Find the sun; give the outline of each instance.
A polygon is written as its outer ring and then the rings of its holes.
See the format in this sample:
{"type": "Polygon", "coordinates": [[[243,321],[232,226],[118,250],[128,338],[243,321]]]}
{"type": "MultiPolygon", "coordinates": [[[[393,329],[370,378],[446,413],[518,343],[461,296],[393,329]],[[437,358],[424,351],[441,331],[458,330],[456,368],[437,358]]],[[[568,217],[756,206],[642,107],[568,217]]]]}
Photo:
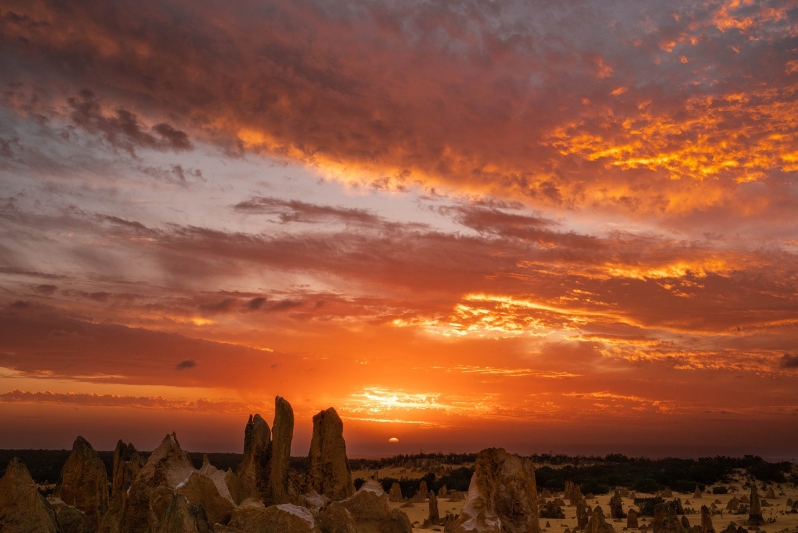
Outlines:
{"type": "Polygon", "coordinates": [[[395,437],[390,437],[388,441],[390,443],[398,443],[399,441],[399,439],[395,437]]]}

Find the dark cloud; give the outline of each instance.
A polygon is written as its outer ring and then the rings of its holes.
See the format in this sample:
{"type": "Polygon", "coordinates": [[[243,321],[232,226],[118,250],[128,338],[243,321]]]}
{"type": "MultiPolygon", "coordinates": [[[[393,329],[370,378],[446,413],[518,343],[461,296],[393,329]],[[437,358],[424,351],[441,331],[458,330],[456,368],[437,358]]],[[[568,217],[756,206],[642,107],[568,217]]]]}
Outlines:
{"type": "Polygon", "coordinates": [[[189,359],[179,362],[175,367],[175,369],[179,371],[182,370],[189,369],[193,368],[197,366],[197,362],[193,359],[189,359]]]}
{"type": "Polygon", "coordinates": [[[42,284],[34,287],[35,291],[48,296],[53,294],[57,291],[57,286],[50,284],[42,284]]]}
{"type": "Polygon", "coordinates": [[[785,354],[781,358],[780,366],[783,368],[798,368],[798,355],[785,354]]]}
{"type": "Polygon", "coordinates": [[[337,222],[349,224],[377,224],[385,221],[379,217],[363,209],[351,208],[344,208],[308,203],[296,200],[284,200],[268,197],[258,197],[238,203],[233,206],[236,211],[248,214],[261,214],[278,215],[281,223],[295,222],[308,223],[322,223],[337,222]]]}
{"type": "Polygon", "coordinates": [[[137,116],[133,113],[124,109],[117,109],[114,115],[106,116],[101,109],[100,102],[91,90],[85,89],[80,92],[79,98],[72,97],[67,100],[73,110],[71,117],[74,123],[91,133],[100,134],[112,147],[122,149],[134,155],[136,147],[157,150],[185,151],[193,149],[186,133],[177,129],[166,123],[155,124],[151,129],[156,135],[151,134],[144,130],[137,116]]]}

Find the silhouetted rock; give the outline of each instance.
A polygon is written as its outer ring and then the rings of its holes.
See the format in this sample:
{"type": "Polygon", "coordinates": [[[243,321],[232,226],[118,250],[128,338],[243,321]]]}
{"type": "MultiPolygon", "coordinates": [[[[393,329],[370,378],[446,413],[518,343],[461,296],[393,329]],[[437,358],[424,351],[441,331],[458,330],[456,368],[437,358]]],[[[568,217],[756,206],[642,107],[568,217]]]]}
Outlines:
{"type": "Polygon", "coordinates": [[[431,524],[436,525],[439,523],[440,519],[439,511],[438,507],[437,498],[434,492],[429,492],[429,512],[428,519],[431,524]]]}
{"type": "Polygon", "coordinates": [[[61,501],[85,513],[93,529],[97,528],[108,507],[108,479],[104,464],[96,452],[86,440],[79,436],[74,442],[71,454],[62,468],[61,478],[56,492],[61,501]]]}
{"type": "Polygon", "coordinates": [[[626,515],[623,510],[623,499],[620,494],[620,493],[617,489],[614,494],[611,498],[609,503],[610,511],[610,515],[611,519],[619,519],[626,518],[626,515]]]}
{"type": "Polygon", "coordinates": [[[4,533],[57,533],[57,524],[55,514],[52,508],[39,493],[37,487],[25,465],[20,459],[14,458],[7,466],[5,474],[0,480],[0,530],[4,533]]]}
{"type": "Polygon", "coordinates": [[[762,515],[761,508],[756,482],[753,482],[751,486],[749,516],[746,525],[751,526],[759,526],[764,525],[765,521],[762,515]]]}
{"type": "Polygon", "coordinates": [[[630,509],[627,515],[627,528],[631,529],[635,529],[639,527],[638,524],[638,512],[634,509],[630,509]]]}
{"type": "Polygon", "coordinates": [[[410,533],[412,529],[409,519],[405,513],[397,509],[391,509],[389,504],[388,497],[379,483],[373,480],[369,480],[352,496],[341,503],[351,514],[357,525],[358,531],[376,530],[382,533],[410,533]]]}
{"type": "Polygon", "coordinates": [[[309,454],[308,469],[308,478],[311,488],[320,494],[324,495],[333,500],[341,500],[352,496],[355,492],[350,469],[346,454],[346,448],[343,436],[343,423],[333,407],[319,413],[313,417],[313,432],[309,454]]]}
{"type": "Polygon", "coordinates": [[[681,523],[685,530],[690,530],[691,526],[688,518],[684,515],[682,515],[681,519],[681,523]]]}
{"type": "Polygon", "coordinates": [[[694,493],[694,499],[701,499],[703,495],[698,485],[696,485],[694,493]]]}
{"type": "Polygon", "coordinates": [[[245,429],[244,450],[244,456],[237,472],[241,482],[241,500],[248,498],[259,498],[268,491],[269,477],[269,470],[272,452],[271,432],[267,423],[258,413],[250,416],[245,429]]]}
{"type": "Polygon", "coordinates": [[[453,533],[462,533],[475,530],[488,532],[525,533],[539,533],[537,492],[536,488],[534,467],[529,459],[523,459],[502,449],[490,448],[480,452],[477,458],[467,497],[460,516],[451,529],[453,533]]]}
{"type": "Polygon", "coordinates": [[[138,474],[145,462],[144,458],[138,453],[132,443],[126,444],[121,440],[119,440],[115,449],[113,459],[111,497],[119,491],[127,490],[135,477],[138,474]]]}
{"type": "Polygon", "coordinates": [[[272,430],[272,453],[269,476],[269,492],[265,501],[277,504],[288,503],[290,499],[289,492],[289,464],[294,425],[294,414],[291,406],[283,397],[276,396],[275,401],[275,415],[272,430]]]}
{"type": "Polygon", "coordinates": [[[740,506],[740,501],[735,497],[733,497],[727,504],[726,509],[730,511],[735,512],[739,510],[740,506]]]}
{"type": "Polygon", "coordinates": [[[398,482],[394,482],[391,487],[389,494],[389,501],[394,502],[401,502],[403,499],[400,486],[398,482]]]}

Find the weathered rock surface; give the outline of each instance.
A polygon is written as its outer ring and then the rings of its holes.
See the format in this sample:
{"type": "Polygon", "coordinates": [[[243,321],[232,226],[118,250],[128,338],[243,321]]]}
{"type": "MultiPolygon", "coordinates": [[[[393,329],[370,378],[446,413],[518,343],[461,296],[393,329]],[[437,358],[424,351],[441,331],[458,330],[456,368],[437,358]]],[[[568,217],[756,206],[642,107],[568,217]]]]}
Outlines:
{"type": "Polygon", "coordinates": [[[188,481],[191,475],[196,472],[187,454],[181,450],[175,434],[165,436],[160,446],[151,455],[129,488],[120,523],[120,533],[157,533],[160,528],[160,523],[172,501],[177,488],[188,481]]]}
{"type": "Polygon", "coordinates": [[[450,530],[454,533],[463,533],[468,531],[518,533],[540,533],[538,519],[538,504],[534,468],[531,461],[506,452],[502,449],[490,448],[480,452],[477,458],[467,497],[460,516],[450,530]]]}
{"type": "Polygon", "coordinates": [[[111,497],[119,491],[127,490],[135,477],[141,469],[145,462],[144,458],[138,453],[132,443],[126,444],[121,440],[119,440],[116,447],[113,458],[112,477],[112,484],[111,497]]]}
{"type": "Polygon", "coordinates": [[[211,524],[218,523],[224,524],[228,522],[235,506],[231,498],[226,498],[220,494],[218,489],[213,480],[208,476],[199,472],[193,472],[187,480],[176,488],[176,492],[184,497],[192,504],[196,506],[202,506],[207,517],[211,524]]]}
{"type": "Polygon", "coordinates": [[[356,524],[352,514],[339,502],[331,502],[321,509],[316,520],[318,526],[322,533],[357,533],[356,524]]]}
{"type": "Polygon", "coordinates": [[[751,526],[759,526],[764,525],[765,521],[762,515],[760,499],[759,498],[756,482],[753,482],[751,487],[750,498],[750,507],[748,520],[746,521],[746,525],[751,526]]]}
{"type": "Polygon", "coordinates": [[[127,490],[119,491],[112,496],[109,502],[108,510],[102,519],[98,528],[97,533],[118,533],[121,529],[121,523],[128,496],[127,490]]]}
{"type": "Polygon", "coordinates": [[[189,502],[183,495],[174,494],[160,522],[158,533],[213,533],[213,528],[202,506],[195,505],[189,502]]]}
{"type": "Polygon", "coordinates": [[[37,487],[25,465],[20,459],[14,458],[7,466],[5,474],[0,480],[0,530],[4,533],[56,533],[57,529],[55,513],[51,507],[39,493],[37,487]]]}
{"type": "Polygon", "coordinates": [[[57,498],[55,498],[48,501],[54,510],[59,533],[93,533],[97,530],[92,527],[85,513],[65,503],[57,498]]]}
{"type": "Polygon", "coordinates": [[[108,507],[108,479],[104,464],[97,453],[86,440],[79,436],[74,442],[71,454],[62,468],[61,478],[56,492],[61,501],[85,513],[93,529],[97,528],[108,507]]]}
{"type": "Polygon", "coordinates": [[[308,509],[291,504],[283,504],[266,507],[259,501],[249,498],[233,511],[232,517],[226,529],[243,533],[321,533],[312,514],[308,509]]]}
{"type": "Polygon", "coordinates": [[[310,487],[318,493],[326,496],[332,500],[342,500],[353,495],[355,491],[347,458],[345,442],[343,436],[343,423],[333,407],[319,413],[313,417],[313,432],[309,454],[308,477],[310,487]]]}
{"type": "Polygon", "coordinates": [[[268,491],[263,501],[276,504],[281,504],[290,502],[289,485],[289,464],[294,425],[294,416],[291,404],[278,395],[275,399],[275,415],[272,430],[272,454],[270,463],[268,491]]]}
{"type": "Polygon", "coordinates": [[[379,483],[373,480],[369,480],[352,496],[341,503],[351,514],[359,531],[375,530],[381,533],[410,533],[412,529],[409,519],[405,513],[397,509],[390,509],[388,497],[379,483]]]}

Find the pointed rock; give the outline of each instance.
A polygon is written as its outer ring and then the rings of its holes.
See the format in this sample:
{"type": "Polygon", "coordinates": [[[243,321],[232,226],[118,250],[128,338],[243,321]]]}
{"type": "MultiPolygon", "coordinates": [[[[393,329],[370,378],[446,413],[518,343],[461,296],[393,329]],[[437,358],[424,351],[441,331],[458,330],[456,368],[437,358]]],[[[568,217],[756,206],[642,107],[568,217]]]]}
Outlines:
{"type": "Polygon", "coordinates": [[[627,515],[627,529],[638,529],[638,512],[634,509],[630,509],[627,515]]]}
{"type": "Polygon", "coordinates": [[[398,482],[394,482],[391,487],[389,494],[389,502],[401,502],[403,499],[400,486],[398,482]]]}
{"type": "Polygon", "coordinates": [[[661,503],[656,505],[654,512],[654,517],[651,524],[654,533],[686,533],[685,529],[677,515],[674,507],[665,503],[661,503]]]}
{"type": "Polygon", "coordinates": [[[269,489],[264,501],[276,504],[289,503],[289,466],[294,423],[294,415],[291,405],[281,397],[277,396],[275,400],[275,414],[272,431],[272,452],[269,476],[269,489]]]}
{"type": "Polygon", "coordinates": [[[39,493],[36,485],[24,463],[19,458],[14,458],[7,466],[5,474],[0,480],[0,531],[18,533],[57,533],[57,525],[54,510],[39,493]]]}
{"type": "Polygon", "coordinates": [[[694,493],[694,499],[701,499],[702,497],[702,492],[699,487],[700,486],[696,485],[694,493]]]}
{"type": "Polygon", "coordinates": [[[761,509],[761,505],[758,493],[756,482],[755,481],[751,484],[749,517],[745,525],[752,526],[760,526],[765,524],[761,509]]]}
{"type": "Polygon", "coordinates": [[[462,533],[475,530],[488,532],[525,533],[540,533],[538,518],[538,502],[534,468],[531,461],[509,453],[502,449],[490,448],[480,452],[477,458],[467,497],[460,516],[450,530],[454,533],[462,533]]]}
{"type": "Polygon", "coordinates": [[[227,523],[235,506],[230,498],[226,498],[222,496],[211,478],[199,472],[196,472],[191,474],[188,480],[177,487],[176,492],[186,498],[188,502],[196,506],[201,506],[211,524],[218,523],[227,523]]]}
{"type": "Polygon", "coordinates": [[[174,494],[160,522],[160,527],[157,533],[213,533],[213,528],[202,506],[198,506],[191,503],[183,496],[179,494],[174,494]]]}
{"type": "Polygon", "coordinates": [[[350,469],[346,453],[346,448],[343,436],[343,423],[333,407],[319,413],[313,417],[313,432],[309,455],[309,471],[308,476],[310,487],[318,493],[326,496],[332,500],[341,500],[352,496],[355,492],[350,469]]]}
{"type": "Polygon", "coordinates": [[[619,490],[616,490],[614,495],[611,498],[609,503],[610,509],[610,515],[611,519],[619,519],[626,518],[626,515],[623,510],[623,499],[621,495],[619,490]]]}
{"type": "Polygon", "coordinates": [[[113,458],[112,477],[112,484],[111,497],[119,491],[126,491],[145,462],[144,458],[138,453],[132,443],[126,444],[121,440],[119,440],[115,449],[113,458]]]}
{"type": "Polygon", "coordinates": [[[770,499],[775,499],[776,497],[775,493],[772,486],[770,487],[769,487],[764,497],[770,499]]]}
{"type": "Polygon", "coordinates": [[[438,507],[437,498],[434,492],[429,492],[429,512],[428,519],[431,524],[436,525],[440,522],[440,516],[438,507]]]}
{"type": "Polygon", "coordinates": [[[261,498],[261,490],[266,491],[268,486],[269,472],[272,451],[271,434],[268,424],[258,413],[253,416],[251,414],[245,429],[244,457],[238,471],[238,475],[242,482],[242,498],[261,498]]]}
{"type": "Polygon", "coordinates": [[[611,524],[607,523],[601,507],[600,506],[596,506],[585,529],[585,533],[615,533],[613,526],[611,524]]]}
{"type": "Polygon", "coordinates": [[[715,530],[713,526],[711,516],[708,507],[702,505],[701,510],[701,518],[700,533],[715,533],[715,530]]]}
{"type": "Polygon", "coordinates": [[[105,466],[97,453],[85,439],[79,436],[73,443],[72,452],[63,467],[60,482],[56,492],[63,502],[85,513],[91,525],[92,529],[96,530],[108,507],[108,480],[105,466]]]}

